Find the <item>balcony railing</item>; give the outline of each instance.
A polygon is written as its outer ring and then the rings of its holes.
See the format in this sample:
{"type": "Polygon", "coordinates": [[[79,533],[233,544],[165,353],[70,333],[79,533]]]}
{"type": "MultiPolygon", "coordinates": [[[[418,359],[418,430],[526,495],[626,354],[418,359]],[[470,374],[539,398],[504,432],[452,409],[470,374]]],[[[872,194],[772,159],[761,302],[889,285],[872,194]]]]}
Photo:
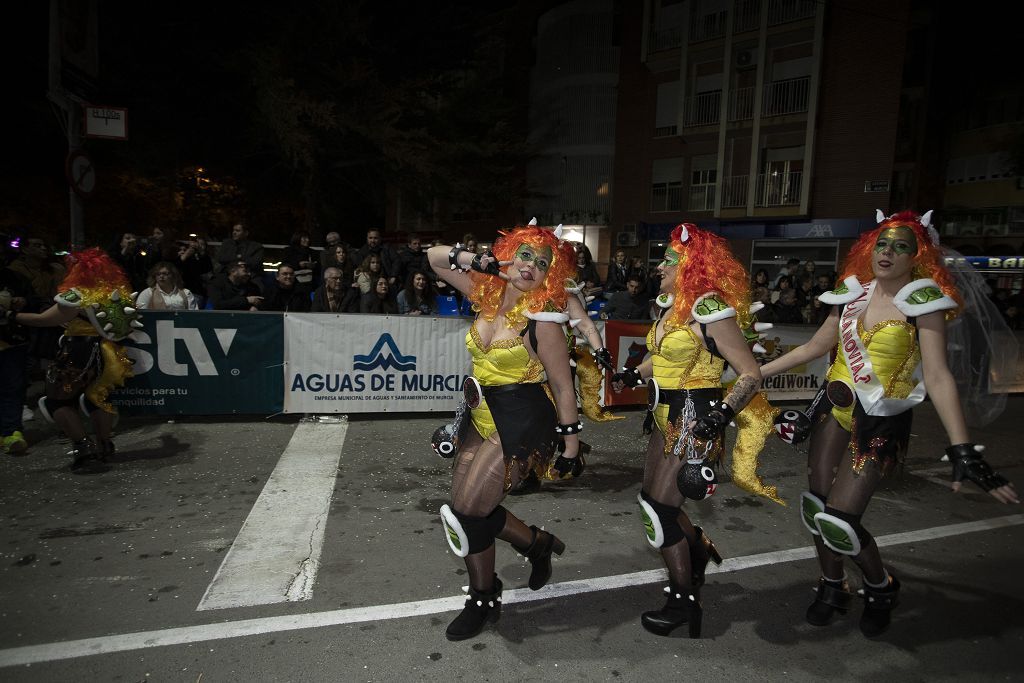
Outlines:
{"type": "Polygon", "coordinates": [[[726,176],[724,179],[722,199],[722,208],[739,208],[746,207],[749,182],[749,175],[739,175],[737,176],[726,176]]]}
{"type": "Polygon", "coordinates": [[[792,206],[800,204],[800,198],[802,178],[802,171],[796,171],[785,173],[758,174],[757,195],[755,205],[761,207],[792,206]]]}
{"type": "Polygon", "coordinates": [[[773,116],[803,112],[807,112],[809,91],[809,77],[796,78],[771,82],[765,85],[762,107],[762,116],[773,116]]]}
{"type": "Polygon", "coordinates": [[[651,54],[680,47],[682,42],[682,32],[680,27],[672,27],[661,29],[654,29],[651,33],[651,39],[648,51],[651,54]]]}
{"type": "Polygon", "coordinates": [[[684,126],[699,126],[717,124],[720,118],[721,98],[721,90],[699,94],[695,96],[686,98],[684,104],[684,126]]]}
{"type": "Polygon", "coordinates": [[[755,91],[754,87],[746,87],[732,90],[729,97],[729,121],[735,121],[748,120],[753,118],[754,95],[755,91]]]}
{"type": "Polygon", "coordinates": [[[814,17],[819,0],[769,0],[768,23],[771,26],[812,17],[814,17]]]}
{"type": "Polygon", "coordinates": [[[722,10],[722,11],[703,14],[698,13],[693,16],[690,26],[690,42],[698,42],[720,37],[724,35],[727,22],[728,10],[722,10]]]}
{"type": "Polygon", "coordinates": [[[690,194],[688,206],[688,211],[713,211],[715,207],[715,185],[696,185],[690,187],[690,194]]]}
{"type": "Polygon", "coordinates": [[[735,33],[757,30],[759,28],[761,7],[761,0],[738,0],[735,4],[735,15],[733,20],[734,24],[733,29],[735,33]]]}
{"type": "Polygon", "coordinates": [[[675,125],[656,127],[654,137],[666,137],[673,136],[677,134],[677,126],[675,125]]]}

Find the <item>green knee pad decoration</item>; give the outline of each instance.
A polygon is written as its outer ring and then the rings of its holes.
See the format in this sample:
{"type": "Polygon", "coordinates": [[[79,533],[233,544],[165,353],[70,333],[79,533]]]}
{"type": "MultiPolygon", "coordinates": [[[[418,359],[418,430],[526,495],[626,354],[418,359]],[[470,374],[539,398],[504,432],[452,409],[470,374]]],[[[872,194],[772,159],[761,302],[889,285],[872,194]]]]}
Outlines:
{"type": "Polygon", "coordinates": [[[819,512],[812,518],[826,546],[839,554],[855,556],[861,552],[861,542],[854,528],[846,521],[833,515],[823,512],[819,512]]]}
{"type": "Polygon", "coordinates": [[[805,491],[801,493],[800,508],[801,519],[804,525],[812,535],[819,535],[819,531],[814,520],[816,514],[824,512],[825,508],[825,502],[809,491],[805,491]]]}
{"type": "Polygon", "coordinates": [[[440,509],[440,514],[448,543],[454,553],[459,557],[465,558],[469,553],[470,546],[468,536],[462,525],[449,506],[445,503],[440,509]]]}
{"type": "Polygon", "coordinates": [[[637,499],[641,509],[641,514],[645,529],[647,539],[651,546],[657,549],[662,547],[665,539],[664,532],[658,515],[654,509],[648,502],[643,499],[642,494],[638,494],[637,499]]]}

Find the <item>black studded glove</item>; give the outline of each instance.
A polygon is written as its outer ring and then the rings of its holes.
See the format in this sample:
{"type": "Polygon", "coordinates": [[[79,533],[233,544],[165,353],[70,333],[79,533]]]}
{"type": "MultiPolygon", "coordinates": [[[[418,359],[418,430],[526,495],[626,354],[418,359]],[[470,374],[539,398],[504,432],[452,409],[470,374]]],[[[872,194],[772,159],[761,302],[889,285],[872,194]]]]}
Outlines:
{"type": "Polygon", "coordinates": [[[614,372],[614,366],[610,352],[606,348],[602,347],[591,352],[597,363],[603,370],[610,372],[614,372]]]}
{"type": "Polygon", "coordinates": [[[613,383],[621,382],[625,384],[625,386],[630,388],[643,386],[644,382],[639,371],[635,368],[627,368],[623,367],[622,371],[612,375],[612,379],[613,383]]]}
{"type": "Polygon", "coordinates": [[[697,419],[692,431],[693,436],[703,441],[709,441],[723,434],[726,426],[730,423],[735,415],[733,408],[723,401],[715,403],[709,413],[697,419]]]}
{"type": "Polygon", "coordinates": [[[551,479],[568,479],[578,477],[583,471],[585,467],[585,462],[582,452],[574,458],[567,458],[560,454],[551,465],[548,474],[551,479]]]}
{"type": "Polygon", "coordinates": [[[495,276],[498,276],[500,271],[498,262],[492,251],[489,250],[483,254],[479,254],[475,255],[471,263],[471,267],[474,271],[495,276]],[[482,266],[482,259],[487,256],[491,259],[486,266],[482,266]]]}
{"type": "Polygon", "coordinates": [[[953,467],[953,482],[960,482],[966,478],[987,492],[1008,484],[1008,480],[998,473],[994,471],[981,455],[984,450],[983,446],[970,443],[964,443],[951,446],[945,450],[953,467]]]}

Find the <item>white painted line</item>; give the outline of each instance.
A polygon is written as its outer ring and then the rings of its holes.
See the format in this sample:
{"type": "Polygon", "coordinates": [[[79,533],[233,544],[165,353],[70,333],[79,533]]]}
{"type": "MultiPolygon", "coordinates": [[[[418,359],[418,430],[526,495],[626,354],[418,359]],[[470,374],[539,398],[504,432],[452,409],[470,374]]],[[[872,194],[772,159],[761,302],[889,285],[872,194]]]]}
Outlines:
{"type": "Polygon", "coordinates": [[[196,609],[208,610],[306,600],[312,596],[312,588],[318,568],[326,524],[348,423],[346,419],[338,423],[300,422],[290,441],[196,609]]]}
{"type": "MultiPolygon", "coordinates": [[[[27,665],[94,655],[298,630],[436,614],[455,611],[462,607],[465,598],[453,596],[429,600],[295,615],[261,618],[60,642],[0,650],[0,667],[27,665]]],[[[621,575],[553,584],[535,592],[525,588],[504,591],[503,604],[527,602],[666,581],[665,570],[651,570],[621,575]]],[[[888,535],[876,538],[879,547],[926,541],[1024,524],[1024,513],[959,524],[888,535]]],[[[813,546],[726,559],[721,567],[709,566],[708,573],[725,573],[814,557],[813,546]]]]}

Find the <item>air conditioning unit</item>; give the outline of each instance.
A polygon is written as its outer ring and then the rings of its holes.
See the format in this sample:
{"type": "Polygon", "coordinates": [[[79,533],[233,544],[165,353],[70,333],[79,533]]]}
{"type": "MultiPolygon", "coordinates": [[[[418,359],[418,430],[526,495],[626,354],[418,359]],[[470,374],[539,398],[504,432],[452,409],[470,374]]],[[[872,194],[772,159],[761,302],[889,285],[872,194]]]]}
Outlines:
{"type": "Polygon", "coordinates": [[[635,247],[639,244],[635,224],[623,225],[624,229],[616,234],[616,247],[635,247]]]}
{"type": "Polygon", "coordinates": [[[757,58],[757,54],[755,50],[740,50],[736,55],[736,65],[737,69],[756,68],[757,58]]]}

